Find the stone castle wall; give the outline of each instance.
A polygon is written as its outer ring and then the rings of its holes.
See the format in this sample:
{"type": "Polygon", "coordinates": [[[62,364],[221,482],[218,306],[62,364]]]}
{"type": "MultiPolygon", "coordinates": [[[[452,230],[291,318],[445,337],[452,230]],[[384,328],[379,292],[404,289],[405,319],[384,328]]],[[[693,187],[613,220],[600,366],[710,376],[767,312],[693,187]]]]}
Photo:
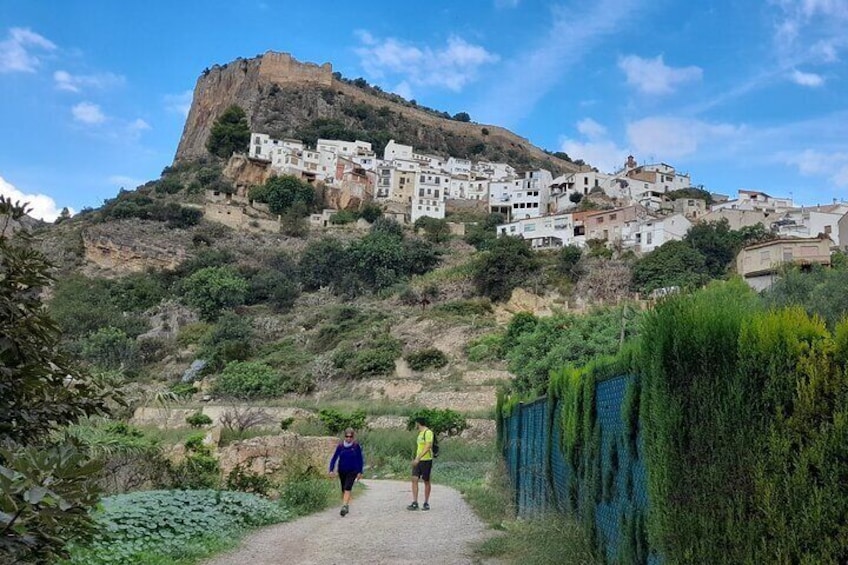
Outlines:
{"type": "Polygon", "coordinates": [[[310,63],[302,63],[293,58],[290,54],[270,51],[262,55],[259,67],[259,74],[260,80],[276,83],[303,83],[316,84],[327,87],[332,86],[332,66],[329,62],[321,65],[310,63]]]}

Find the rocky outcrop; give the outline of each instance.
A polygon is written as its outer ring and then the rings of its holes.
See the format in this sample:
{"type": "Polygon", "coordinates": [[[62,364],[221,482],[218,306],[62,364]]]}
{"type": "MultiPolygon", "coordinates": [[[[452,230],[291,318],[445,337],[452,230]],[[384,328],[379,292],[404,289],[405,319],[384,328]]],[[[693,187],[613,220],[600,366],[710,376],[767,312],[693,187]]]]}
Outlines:
{"type": "Polygon", "coordinates": [[[259,437],[236,442],[219,449],[218,454],[222,475],[226,477],[237,464],[251,472],[260,475],[279,473],[285,475],[287,470],[300,471],[309,468],[319,471],[325,471],[338,441],[336,437],[318,437],[302,436],[289,432],[284,432],[279,435],[259,437]]]}
{"type": "Polygon", "coordinates": [[[249,189],[254,186],[262,185],[274,174],[270,166],[266,163],[257,162],[250,159],[244,155],[235,154],[229,160],[223,171],[223,176],[232,182],[239,195],[246,196],[249,189]]]}
{"type": "Polygon", "coordinates": [[[92,226],[83,232],[84,257],[89,265],[101,269],[100,275],[119,276],[131,273],[144,272],[150,269],[157,270],[170,270],[175,268],[186,259],[188,243],[184,234],[170,235],[164,233],[165,228],[157,223],[125,222],[114,222],[92,226]]]}
{"type": "Polygon", "coordinates": [[[532,145],[528,140],[500,127],[446,119],[412,104],[369,88],[361,88],[333,76],[332,66],[328,63],[320,65],[299,62],[286,53],[268,52],[254,59],[239,59],[227,64],[206,69],[197,80],[192,104],[175,157],[175,161],[188,161],[209,156],[205,145],[214,122],[231,104],[237,104],[245,110],[252,130],[266,133],[278,139],[292,137],[313,143],[319,120],[329,120],[351,132],[360,132],[366,141],[386,140],[387,135],[401,142],[414,145],[419,151],[460,157],[508,162],[518,168],[547,168],[556,174],[579,169],[575,164],[555,157],[532,145]]]}

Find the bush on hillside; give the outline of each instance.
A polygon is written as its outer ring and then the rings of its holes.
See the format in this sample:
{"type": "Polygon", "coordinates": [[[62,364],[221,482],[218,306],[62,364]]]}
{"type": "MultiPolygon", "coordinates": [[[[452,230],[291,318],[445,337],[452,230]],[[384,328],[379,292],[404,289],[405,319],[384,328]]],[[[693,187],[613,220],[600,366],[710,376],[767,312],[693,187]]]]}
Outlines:
{"type": "Polygon", "coordinates": [[[473,272],[473,280],[478,293],[495,301],[509,300],[513,289],[525,282],[533,272],[538,269],[538,261],[523,239],[515,237],[501,237],[496,240],[487,251],[480,253],[474,263],[473,272]]]}
{"type": "Polygon", "coordinates": [[[320,409],[318,415],[319,419],[325,426],[330,433],[334,435],[338,434],[347,428],[351,428],[355,430],[364,430],[366,418],[366,414],[364,410],[356,410],[351,413],[343,413],[333,409],[320,409]]]}
{"type": "Polygon", "coordinates": [[[407,429],[411,430],[415,428],[415,420],[420,417],[424,419],[428,427],[437,435],[441,435],[454,436],[458,435],[468,428],[468,424],[466,418],[456,411],[449,409],[438,409],[424,408],[416,411],[408,418],[407,425],[407,429]]]}
{"type": "Polygon", "coordinates": [[[405,359],[412,370],[421,371],[431,368],[441,368],[448,364],[448,358],[441,350],[434,348],[428,348],[416,351],[407,355],[405,359]]]}

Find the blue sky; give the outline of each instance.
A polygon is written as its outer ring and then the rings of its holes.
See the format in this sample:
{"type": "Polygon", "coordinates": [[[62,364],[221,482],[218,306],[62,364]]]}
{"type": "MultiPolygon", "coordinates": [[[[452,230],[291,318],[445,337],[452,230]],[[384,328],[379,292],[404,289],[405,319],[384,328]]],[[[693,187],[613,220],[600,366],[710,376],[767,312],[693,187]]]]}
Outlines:
{"type": "Polygon", "coordinates": [[[664,0],[612,0],[545,2],[518,0],[403,2],[299,2],[260,0],[139,2],[0,0],[0,192],[32,201],[36,215],[50,219],[62,208],[96,207],[119,190],[156,178],[173,159],[197,76],[205,67],[272,50],[290,52],[300,61],[329,62],[347,78],[358,77],[442,111],[470,113],[474,121],[505,126],[544,148],[581,158],[605,171],[615,168],[631,153],[641,162],[665,162],[691,174],[692,182],[715,192],[734,194],[739,188],[760,190],[811,205],[848,197],[848,0],[765,0],[697,2],[664,0]]]}

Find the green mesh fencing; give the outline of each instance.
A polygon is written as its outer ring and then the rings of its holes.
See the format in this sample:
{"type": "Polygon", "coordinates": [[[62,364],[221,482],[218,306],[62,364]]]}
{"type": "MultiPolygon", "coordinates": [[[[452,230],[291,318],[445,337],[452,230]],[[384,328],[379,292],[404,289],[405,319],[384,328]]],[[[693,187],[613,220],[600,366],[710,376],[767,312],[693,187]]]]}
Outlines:
{"type": "Polygon", "coordinates": [[[559,414],[563,408],[559,402],[552,404],[545,397],[516,406],[510,415],[504,418],[502,444],[519,515],[530,516],[549,510],[589,520],[594,526],[592,536],[608,562],[625,563],[658,563],[662,561],[648,549],[645,519],[648,503],[646,474],[641,437],[623,418],[623,408],[628,385],[635,380],[630,376],[620,376],[596,383],[594,398],[600,440],[596,448],[586,450],[583,456],[570,462],[564,452],[559,414]]]}

